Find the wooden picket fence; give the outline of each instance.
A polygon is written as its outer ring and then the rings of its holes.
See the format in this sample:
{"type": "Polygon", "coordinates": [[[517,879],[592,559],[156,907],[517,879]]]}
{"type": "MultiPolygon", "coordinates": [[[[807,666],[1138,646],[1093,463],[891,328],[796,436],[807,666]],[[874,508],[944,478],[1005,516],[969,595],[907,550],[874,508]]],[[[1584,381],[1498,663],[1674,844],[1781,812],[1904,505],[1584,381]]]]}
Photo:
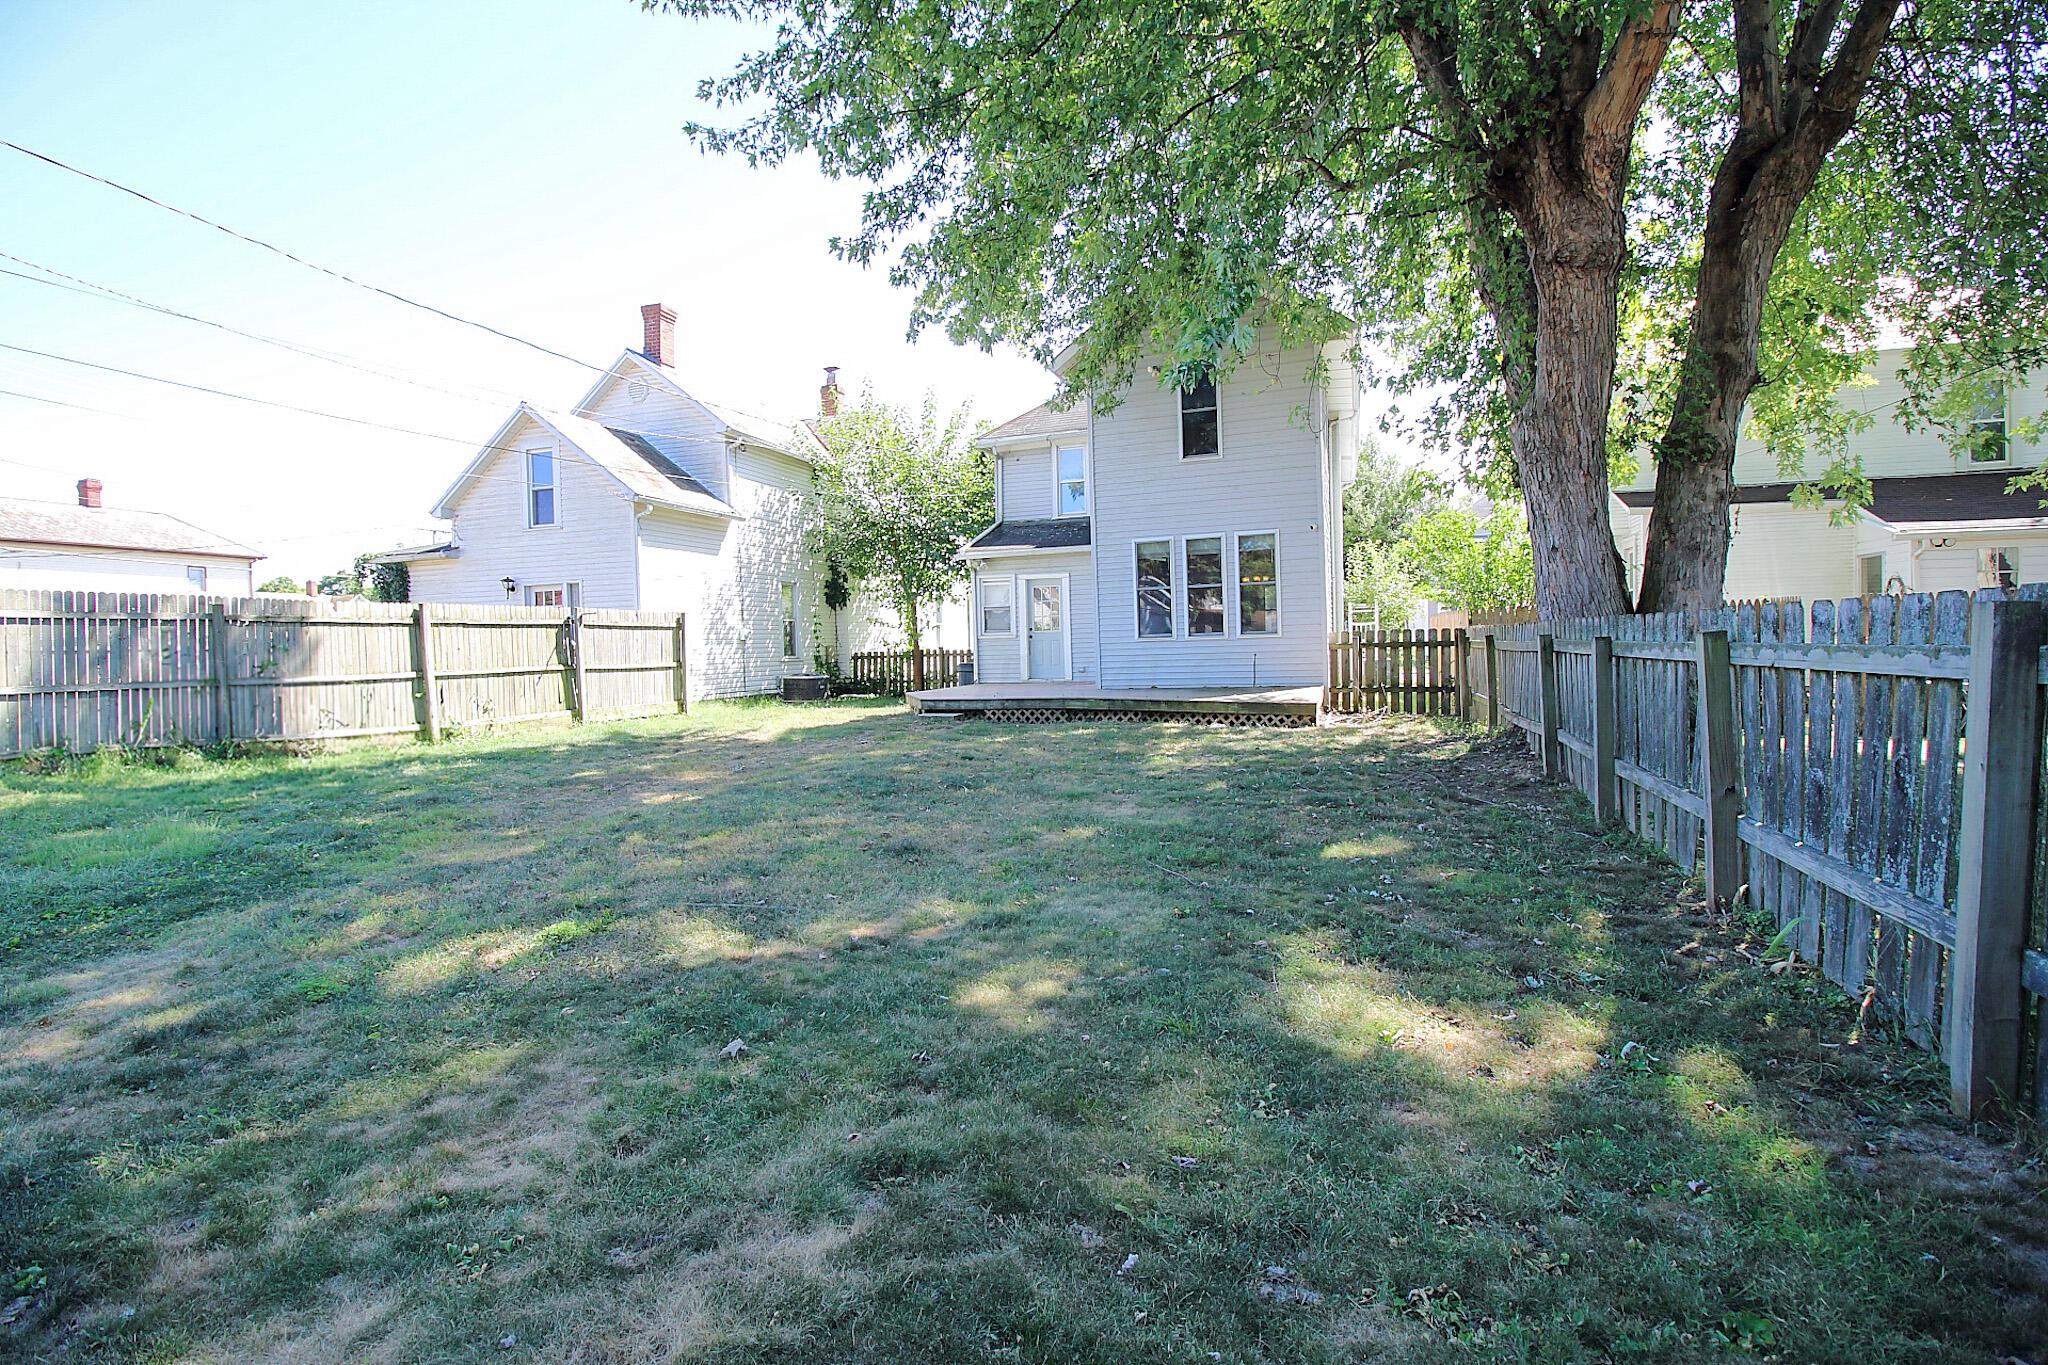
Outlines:
{"type": "Polygon", "coordinates": [[[2048,859],[2037,855],[2048,835],[2042,688],[2048,680],[2048,583],[2018,589],[1821,602],[1748,604],[1714,613],[1530,623],[1473,629],[1467,648],[1474,718],[1522,729],[1545,771],[1583,791],[1601,820],[1625,825],[1687,869],[1699,869],[1714,902],[1744,902],[1769,914],[1798,956],[1948,1062],[1954,1108],[1973,1117],[2026,1104],[2048,1117],[2048,859]]]}
{"type": "MultiPolygon", "coordinates": [[[[901,695],[910,689],[912,652],[906,650],[859,651],[851,656],[847,682],[851,691],[884,695],[901,695]]],[[[924,665],[925,686],[929,688],[954,686],[958,665],[972,661],[972,652],[967,650],[926,649],[922,651],[924,665]]]]}
{"type": "Polygon", "coordinates": [[[501,606],[375,603],[341,599],[215,598],[118,593],[0,590],[0,757],[57,749],[335,739],[413,733],[438,740],[444,728],[649,714],[685,708],[688,684],[683,619],[675,614],[501,606]]]}
{"type": "Polygon", "coordinates": [[[1325,689],[1324,708],[1332,712],[1353,713],[1382,710],[1431,715],[1463,715],[1467,713],[1467,632],[1462,629],[1351,631],[1333,638],[1329,647],[1329,681],[1325,689]]]}

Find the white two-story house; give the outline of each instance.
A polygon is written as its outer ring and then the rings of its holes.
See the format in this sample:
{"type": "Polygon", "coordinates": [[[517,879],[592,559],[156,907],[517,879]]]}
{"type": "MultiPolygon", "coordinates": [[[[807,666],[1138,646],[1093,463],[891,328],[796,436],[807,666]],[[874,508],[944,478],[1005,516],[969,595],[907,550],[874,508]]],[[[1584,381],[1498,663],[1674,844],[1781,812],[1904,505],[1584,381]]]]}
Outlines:
{"type": "Polygon", "coordinates": [[[384,556],[408,566],[412,601],[684,612],[692,697],[723,697],[776,691],[789,674],[812,672],[818,660],[836,656],[835,620],[821,601],[823,573],[807,537],[817,513],[812,464],[821,452],[812,434],[713,405],[683,390],[672,371],[675,314],[657,303],[643,307],[643,349],[627,349],[576,403],[561,412],[522,402],[502,423],[437,501],[433,513],[454,523],[449,541],[384,556]]]}
{"type": "Polygon", "coordinates": [[[1349,341],[1283,346],[1270,329],[1261,329],[1255,349],[1222,380],[1183,391],[1161,386],[1157,367],[1141,366],[1113,403],[1083,403],[1065,412],[1043,405],[1000,425],[979,439],[996,460],[997,522],[962,551],[972,570],[973,639],[978,682],[1088,682],[1107,689],[1321,686],[1326,680],[1328,639],[1342,609],[1341,491],[1356,471],[1359,389],[1349,341]]]}
{"type": "MultiPolygon", "coordinates": [[[[1868,416],[1868,425],[1847,439],[1873,484],[1870,506],[1844,518],[1837,503],[1823,509],[1798,505],[1774,454],[1747,436],[1737,446],[1732,538],[1723,595],[1730,601],[1794,598],[1811,601],[1893,592],[1927,593],[2048,581],[2048,515],[2041,492],[2008,492],[2013,476],[2041,465],[2043,446],[2021,438],[2022,423],[2041,417],[2047,397],[2037,381],[1989,396],[1972,420],[1976,438],[1962,451],[1940,430],[1909,430],[1896,417],[1905,392],[1899,377],[1906,350],[1881,350],[1864,383],[1845,387],[1836,398],[1842,407],[1868,416]]],[[[1655,467],[1646,461],[1638,479],[1616,490],[1611,508],[1616,538],[1632,577],[1639,582],[1654,491],[1655,467]]]]}

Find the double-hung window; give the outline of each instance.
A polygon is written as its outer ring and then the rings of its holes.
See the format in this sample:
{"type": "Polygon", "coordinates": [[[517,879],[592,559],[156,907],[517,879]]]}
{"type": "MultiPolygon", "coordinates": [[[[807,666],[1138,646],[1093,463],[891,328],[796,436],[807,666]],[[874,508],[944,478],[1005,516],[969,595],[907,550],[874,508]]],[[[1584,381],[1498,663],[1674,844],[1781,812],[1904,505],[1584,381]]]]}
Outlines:
{"type": "Polygon", "coordinates": [[[1135,549],[1137,633],[1140,638],[1166,638],[1175,635],[1173,613],[1173,545],[1169,539],[1137,541],[1135,549]]]}
{"type": "Polygon", "coordinates": [[[1014,633],[1014,580],[1004,577],[987,577],[979,580],[978,589],[979,632],[986,636],[1007,636],[1014,633]]]}
{"type": "Polygon", "coordinates": [[[1186,632],[1189,637],[1219,636],[1225,633],[1225,590],[1223,540],[1221,536],[1188,537],[1183,542],[1183,577],[1186,607],[1186,632]]]}
{"type": "Polygon", "coordinates": [[[1980,553],[1979,576],[1979,588],[2016,588],[2019,583],[2019,556],[2016,548],[2001,547],[1984,549],[1980,553]]]}
{"type": "Polygon", "coordinates": [[[1181,459],[1213,458],[1220,455],[1220,433],[1217,391],[1213,381],[1205,381],[1179,391],[1181,459]]]}
{"type": "Polygon", "coordinates": [[[557,456],[551,448],[526,451],[529,525],[535,527],[558,525],[557,456]]]}
{"type": "Polygon", "coordinates": [[[1241,533],[1236,536],[1236,553],[1239,635],[1271,635],[1279,632],[1279,610],[1277,564],[1277,536],[1271,532],[1241,533]]]}
{"type": "Polygon", "coordinates": [[[2002,385],[1992,384],[1973,404],[1969,425],[1969,458],[1971,463],[2004,463],[2008,458],[2008,436],[2006,414],[2006,392],[2002,385]]]}
{"type": "Polygon", "coordinates": [[[1089,495],[1087,475],[1087,451],[1085,446],[1067,446],[1058,448],[1055,453],[1057,489],[1057,515],[1063,517],[1085,515],[1089,512],[1089,495]]]}
{"type": "Polygon", "coordinates": [[[796,658],[797,630],[797,585],[793,582],[783,582],[780,586],[780,596],[782,612],[782,651],[785,658],[796,658]]]}

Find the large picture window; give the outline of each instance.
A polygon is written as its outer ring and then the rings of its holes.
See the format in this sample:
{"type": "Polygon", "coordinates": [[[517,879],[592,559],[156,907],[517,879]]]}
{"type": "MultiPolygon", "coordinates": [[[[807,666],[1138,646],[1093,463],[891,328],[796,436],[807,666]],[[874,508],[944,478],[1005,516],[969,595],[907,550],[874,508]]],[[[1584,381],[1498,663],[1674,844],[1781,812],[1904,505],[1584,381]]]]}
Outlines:
{"type": "Polygon", "coordinates": [[[1084,515],[1089,512],[1089,498],[1087,478],[1087,452],[1085,446],[1060,447],[1055,453],[1057,486],[1057,514],[1062,517],[1084,515]]]}
{"type": "Polygon", "coordinates": [[[1212,458],[1220,455],[1220,433],[1217,389],[1211,380],[1182,390],[1179,395],[1180,413],[1181,458],[1186,459],[1212,458]]]}
{"type": "Polygon", "coordinates": [[[1169,539],[1136,542],[1136,582],[1137,632],[1140,638],[1173,637],[1172,543],[1169,539]]]}
{"type": "Polygon", "coordinates": [[[1186,630],[1189,637],[1222,635],[1225,631],[1223,540],[1222,536],[1188,537],[1183,543],[1183,577],[1186,605],[1186,630]]]}
{"type": "Polygon", "coordinates": [[[1279,611],[1277,565],[1277,537],[1273,532],[1239,534],[1236,538],[1239,626],[1240,635],[1271,635],[1279,632],[1279,611]]]}
{"type": "Polygon", "coordinates": [[[558,520],[557,460],[554,451],[542,449],[526,452],[529,493],[529,524],[536,527],[556,525],[558,520]]]}
{"type": "Polygon", "coordinates": [[[982,635],[1010,636],[1014,630],[1014,582],[1007,578],[984,578],[979,581],[979,624],[982,635]]]}

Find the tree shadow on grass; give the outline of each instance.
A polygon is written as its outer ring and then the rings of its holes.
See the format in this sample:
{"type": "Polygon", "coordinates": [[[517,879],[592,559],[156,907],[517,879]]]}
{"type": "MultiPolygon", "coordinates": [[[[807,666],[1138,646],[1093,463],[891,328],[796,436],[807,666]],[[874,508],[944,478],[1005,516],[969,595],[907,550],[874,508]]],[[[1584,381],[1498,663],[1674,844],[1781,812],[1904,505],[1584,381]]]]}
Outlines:
{"type": "MultiPolygon", "coordinates": [[[[1410,723],[1310,733],[1119,725],[1020,727],[875,714],[777,730],[784,713],[729,713],[699,722],[221,771],[164,787],[73,790],[53,832],[223,815],[180,913],[146,920],[139,952],[69,961],[56,943],[0,1034],[0,1094],[11,1131],[0,1231],[51,1274],[20,1339],[43,1350],[70,1336],[112,1356],[185,1351],[501,1358],[504,1337],[549,1359],[1194,1360],[1687,1359],[1732,1349],[1809,1360],[1969,1359],[2041,1339],[2039,1290],[1975,1220],[2037,1188],[2006,1162],[1973,1187],[1924,1181],[1888,1153],[1924,1138],[1939,1094],[1923,1061],[1884,1042],[1841,1049],[1852,1017],[1832,989],[1750,970],[1669,873],[1585,822],[1581,805],[1459,737],[1410,723]],[[236,860],[280,841],[300,851],[251,875],[236,860]]],[[[42,879],[32,910],[68,912],[99,891],[42,879]]]]}

